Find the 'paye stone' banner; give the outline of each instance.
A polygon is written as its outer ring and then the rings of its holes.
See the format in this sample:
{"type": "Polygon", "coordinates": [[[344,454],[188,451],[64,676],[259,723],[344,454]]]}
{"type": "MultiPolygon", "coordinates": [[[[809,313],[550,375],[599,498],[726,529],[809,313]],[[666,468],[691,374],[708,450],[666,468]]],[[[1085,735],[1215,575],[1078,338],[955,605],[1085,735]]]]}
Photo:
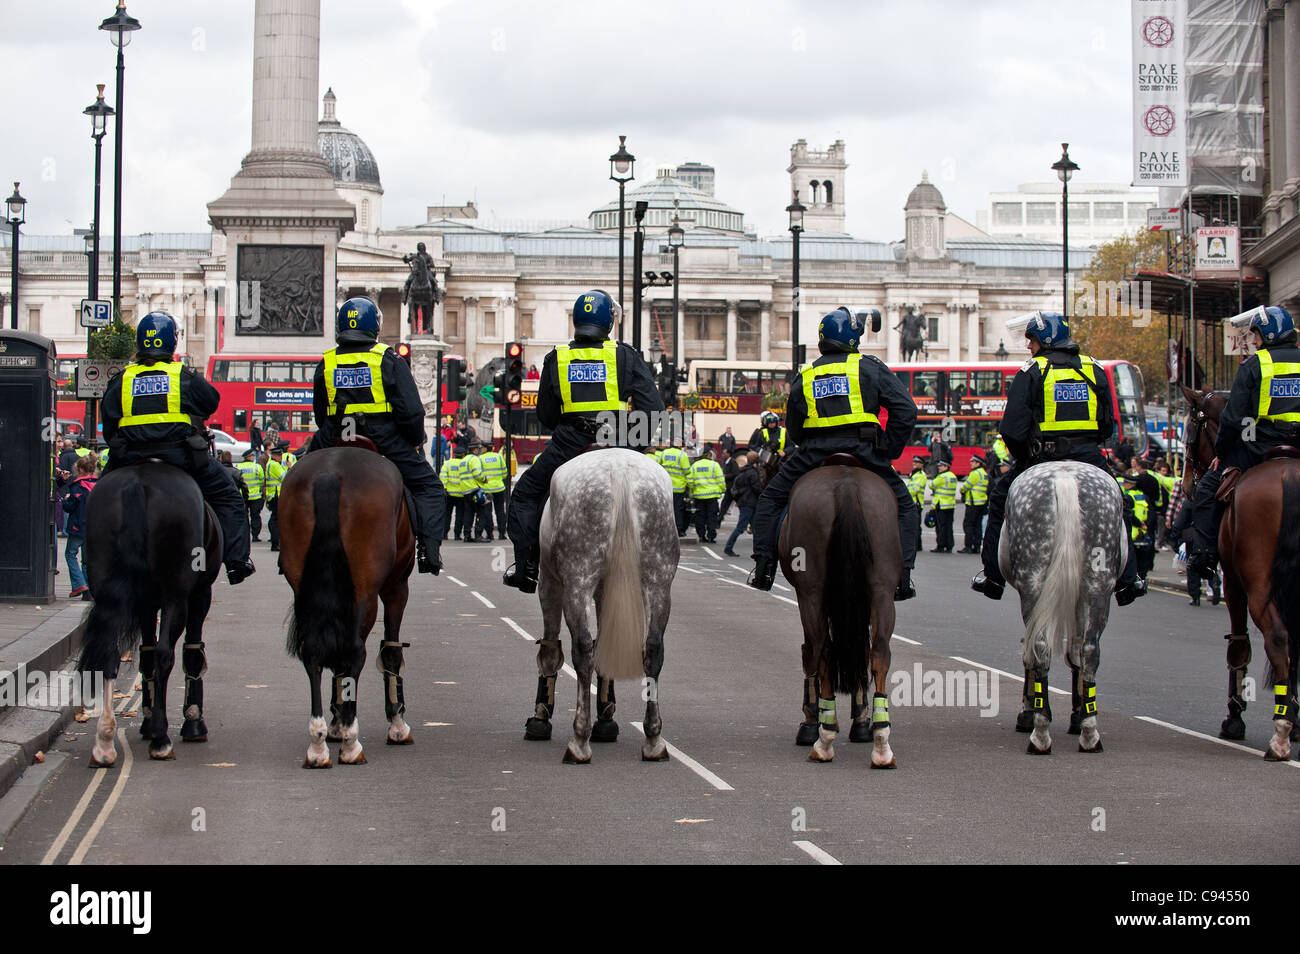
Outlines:
{"type": "Polygon", "coordinates": [[[1132,0],[1133,56],[1134,186],[1185,186],[1188,181],[1186,149],[1186,82],[1183,32],[1186,20],[1186,0],[1132,0]]]}

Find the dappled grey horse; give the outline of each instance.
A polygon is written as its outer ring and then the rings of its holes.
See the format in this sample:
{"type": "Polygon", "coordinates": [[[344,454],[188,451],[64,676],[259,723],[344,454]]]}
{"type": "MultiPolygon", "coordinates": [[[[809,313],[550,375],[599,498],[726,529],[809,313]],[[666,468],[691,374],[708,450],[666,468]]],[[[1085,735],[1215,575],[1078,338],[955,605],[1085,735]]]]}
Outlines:
{"type": "Polygon", "coordinates": [[[555,704],[555,682],[564,659],[559,637],[561,618],[567,623],[577,681],[577,711],[564,762],[587,763],[591,758],[591,740],[612,741],[617,734],[613,680],[638,678],[646,704],[642,758],[653,762],[668,759],[657,698],[657,683],[663,663],[665,631],[670,613],[670,589],[678,567],[679,552],[670,476],[658,463],[635,451],[610,447],[581,454],[555,471],[540,527],[539,595],[544,629],[537,656],[539,683],[534,715],[526,723],[526,739],[549,739],[555,704]],[[590,716],[593,669],[598,676],[597,723],[590,716]],[[589,617],[594,606],[597,633],[593,642],[589,617]]]}
{"type": "Polygon", "coordinates": [[[1023,630],[1025,688],[1016,730],[1032,733],[1027,750],[1032,754],[1051,753],[1048,673],[1053,653],[1064,650],[1073,675],[1070,734],[1080,734],[1080,752],[1102,752],[1096,717],[1096,672],[1099,662],[1099,640],[1107,622],[1114,585],[1126,558],[1128,544],[1121,491],[1115,479],[1093,465],[1070,461],[1044,463],[1029,468],[1013,482],[1008,495],[1005,526],[999,548],[999,563],[1006,580],[1020,593],[1023,630]]]}

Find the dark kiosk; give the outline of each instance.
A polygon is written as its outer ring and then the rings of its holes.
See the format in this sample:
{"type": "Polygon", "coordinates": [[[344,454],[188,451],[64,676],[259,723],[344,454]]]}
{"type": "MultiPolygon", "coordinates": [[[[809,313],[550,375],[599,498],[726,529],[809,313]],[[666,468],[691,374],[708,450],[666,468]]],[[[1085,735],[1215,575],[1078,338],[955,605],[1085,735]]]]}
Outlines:
{"type": "Polygon", "coordinates": [[[54,599],[55,540],[52,462],[56,420],[54,399],[56,380],[56,350],[54,342],[35,333],[0,329],[0,446],[6,450],[0,473],[0,500],[7,502],[7,530],[0,535],[0,601],[47,603],[54,599]]]}

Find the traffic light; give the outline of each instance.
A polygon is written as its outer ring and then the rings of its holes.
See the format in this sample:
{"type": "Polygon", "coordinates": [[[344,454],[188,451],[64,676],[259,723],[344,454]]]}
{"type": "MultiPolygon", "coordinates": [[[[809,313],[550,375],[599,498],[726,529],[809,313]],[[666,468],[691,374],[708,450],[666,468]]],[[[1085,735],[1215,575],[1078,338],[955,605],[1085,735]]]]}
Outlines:
{"type": "Polygon", "coordinates": [[[454,358],[448,358],[445,363],[446,379],[446,401],[459,403],[467,400],[467,382],[465,378],[465,364],[462,359],[454,358]]]}
{"type": "Polygon", "coordinates": [[[507,368],[504,375],[505,405],[513,408],[520,407],[522,403],[522,386],[524,378],[523,356],[524,352],[523,345],[518,342],[511,342],[506,345],[507,368]]]}
{"type": "Polygon", "coordinates": [[[411,347],[407,342],[402,342],[397,345],[396,352],[397,356],[404,361],[409,368],[411,365],[411,347]]]}

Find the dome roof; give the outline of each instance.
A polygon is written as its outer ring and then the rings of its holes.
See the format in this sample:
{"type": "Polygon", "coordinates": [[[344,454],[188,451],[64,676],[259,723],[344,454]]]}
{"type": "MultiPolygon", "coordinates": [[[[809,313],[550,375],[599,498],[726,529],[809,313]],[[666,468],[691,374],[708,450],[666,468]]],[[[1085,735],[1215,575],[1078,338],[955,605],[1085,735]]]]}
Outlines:
{"type": "Polygon", "coordinates": [[[916,185],[909,195],[904,207],[905,211],[917,209],[936,209],[942,211],[946,211],[946,205],[940,192],[928,179],[928,173],[923,172],[921,182],[916,185]]]}
{"type": "MultiPolygon", "coordinates": [[[[629,229],[633,226],[632,216],[636,201],[647,201],[648,210],[644,225],[651,230],[669,227],[673,215],[678,215],[686,227],[702,228],[744,234],[743,214],[714,196],[673,176],[670,169],[661,167],[654,180],[627,192],[625,198],[626,224],[629,229]]],[[[590,213],[592,227],[599,230],[617,229],[618,200],[616,198],[590,213]]]]}
{"type": "Polygon", "coordinates": [[[337,187],[360,188],[383,192],[376,161],[370,149],[358,135],[341,126],[335,115],[336,96],[330,88],[323,97],[324,113],[318,124],[318,151],[329,166],[337,187]]]}

